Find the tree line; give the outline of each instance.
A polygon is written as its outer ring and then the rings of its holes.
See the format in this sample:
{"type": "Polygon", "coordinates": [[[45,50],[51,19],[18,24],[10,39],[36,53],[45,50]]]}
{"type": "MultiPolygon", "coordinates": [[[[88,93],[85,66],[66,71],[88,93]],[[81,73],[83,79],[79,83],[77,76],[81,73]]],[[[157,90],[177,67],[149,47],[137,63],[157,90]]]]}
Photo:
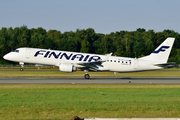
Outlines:
{"type": "Polygon", "coordinates": [[[12,64],[12,62],[4,61],[3,57],[5,54],[17,48],[22,47],[29,47],[38,48],[59,50],[79,52],[86,53],[105,54],[113,52],[113,55],[127,57],[134,57],[139,58],[148,55],[154,51],[156,47],[157,47],[168,37],[175,37],[175,42],[170,55],[169,62],[173,62],[180,63],[180,34],[172,30],[165,30],[162,32],[156,32],[153,30],[149,30],[147,31],[143,28],[139,28],[135,31],[122,31],[112,32],[109,34],[96,33],[94,29],[90,28],[86,29],[77,29],[74,33],[73,31],[61,33],[60,31],[56,30],[51,30],[47,31],[41,27],[37,28],[28,29],[24,24],[23,26],[14,28],[10,27],[9,28],[3,27],[0,30],[0,64],[12,64]]]}

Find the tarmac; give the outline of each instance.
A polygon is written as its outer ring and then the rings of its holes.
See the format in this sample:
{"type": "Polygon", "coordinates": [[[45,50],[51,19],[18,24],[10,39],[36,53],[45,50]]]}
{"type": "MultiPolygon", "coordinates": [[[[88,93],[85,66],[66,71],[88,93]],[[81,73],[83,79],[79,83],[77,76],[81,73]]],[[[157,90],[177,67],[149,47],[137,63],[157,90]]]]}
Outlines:
{"type": "Polygon", "coordinates": [[[37,78],[19,77],[1,77],[0,80],[0,84],[180,84],[180,77],[168,77],[170,78],[164,77],[165,78],[159,77],[96,77],[88,79],[84,79],[83,77],[67,77],[69,78],[61,77],[48,77],[50,78],[43,77],[37,78]]]}

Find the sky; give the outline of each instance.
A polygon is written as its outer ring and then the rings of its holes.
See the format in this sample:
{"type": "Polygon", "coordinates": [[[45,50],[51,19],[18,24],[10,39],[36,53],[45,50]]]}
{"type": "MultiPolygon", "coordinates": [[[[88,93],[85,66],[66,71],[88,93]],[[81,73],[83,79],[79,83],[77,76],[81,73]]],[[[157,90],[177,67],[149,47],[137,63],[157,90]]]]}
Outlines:
{"type": "Polygon", "coordinates": [[[10,27],[20,27],[26,25],[29,29],[41,27],[47,30],[47,31],[51,29],[61,31],[62,33],[70,31],[75,31],[78,29],[82,29],[93,28],[96,33],[110,34],[111,32],[122,31],[122,30],[129,31],[135,31],[139,28],[143,28],[147,30],[153,30],[156,32],[161,32],[166,29],[173,30],[176,32],[180,33],[180,0],[0,0],[0,28],[5,27],[9,28],[10,27]]]}

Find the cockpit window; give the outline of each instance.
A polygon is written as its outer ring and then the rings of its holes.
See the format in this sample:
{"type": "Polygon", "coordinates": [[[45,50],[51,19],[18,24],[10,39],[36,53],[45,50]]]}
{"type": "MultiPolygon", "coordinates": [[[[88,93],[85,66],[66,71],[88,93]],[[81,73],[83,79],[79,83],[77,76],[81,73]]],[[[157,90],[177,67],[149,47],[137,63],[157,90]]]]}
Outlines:
{"type": "Polygon", "coordinates": [[[15,50],[12,52],[16,52],[19,53],[19,50],[15,50]]]}

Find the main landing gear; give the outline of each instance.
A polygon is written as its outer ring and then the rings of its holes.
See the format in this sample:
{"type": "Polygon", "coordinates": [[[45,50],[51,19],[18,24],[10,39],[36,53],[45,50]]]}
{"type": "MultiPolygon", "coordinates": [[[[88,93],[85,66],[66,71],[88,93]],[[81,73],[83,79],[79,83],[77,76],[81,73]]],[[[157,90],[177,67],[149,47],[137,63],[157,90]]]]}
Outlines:
{"type": "Polygon", "coordinates": [[[89,79],[90,78],[89,74],[85,74],[84,77],[85,79],[89,79]]]}
{"type": "Polygon", "coordinates": [[[85,70],[86,74],[84,76],[85,79],[89,79],[90,77],[89,73],[88,75],[88,70],[85,70]]]}
{"type": "Polygon", "coordinates": [[[25,70],[23,69],[24,67],[24,63],[23,62],[19,62],[19,63],[21,66],[20,71],[21,71],[25,70]]]}

